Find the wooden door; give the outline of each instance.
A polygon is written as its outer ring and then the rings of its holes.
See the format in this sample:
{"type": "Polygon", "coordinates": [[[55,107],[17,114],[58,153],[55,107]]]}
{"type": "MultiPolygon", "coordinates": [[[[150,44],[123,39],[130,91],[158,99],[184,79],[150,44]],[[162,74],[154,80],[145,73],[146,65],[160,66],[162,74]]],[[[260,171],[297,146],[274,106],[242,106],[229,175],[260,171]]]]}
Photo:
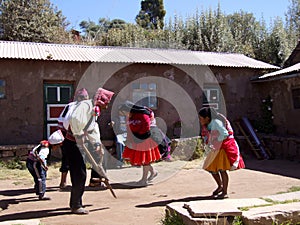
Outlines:
{"type": "Polygon", "coordinates": [[[50,134],[56,130],[57,128],[57,120],[65,105],[72,101],[73,93],[73,85],[71,84],[49,84],[45,83],[44,86],[44,119],[45,123],[44,130],[44,138],[48,138],[50,134]]]}

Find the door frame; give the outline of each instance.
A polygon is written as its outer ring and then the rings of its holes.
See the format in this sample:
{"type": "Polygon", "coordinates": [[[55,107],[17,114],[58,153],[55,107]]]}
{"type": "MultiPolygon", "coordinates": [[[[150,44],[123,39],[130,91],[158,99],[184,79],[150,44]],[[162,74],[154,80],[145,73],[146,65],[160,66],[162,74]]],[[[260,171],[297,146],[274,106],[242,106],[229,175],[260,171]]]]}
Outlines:
{"type": "Polygon", "coordinates": [[[70,82],[52,82],[54,81],[49,82],[45,81],[43,84],[43,93],[44,111],[43,116],[44,114],[44,122],[43,131],[44,129],[43,135],[46,140],[54,130],[55,131],[57,128],[58,123],[57,120],[60,114],[66,105],[72,100],[74,93],[74,84],[70,82]],[[51,98],[49,98],[51,93],[49,93],[49,88],[53,89],[56,88],[56,96],[51,96],[51,98]],[[62,96],[63,92],[62,93],[62,88],[69,89],[65,95],[67,96],[62,96]]]}

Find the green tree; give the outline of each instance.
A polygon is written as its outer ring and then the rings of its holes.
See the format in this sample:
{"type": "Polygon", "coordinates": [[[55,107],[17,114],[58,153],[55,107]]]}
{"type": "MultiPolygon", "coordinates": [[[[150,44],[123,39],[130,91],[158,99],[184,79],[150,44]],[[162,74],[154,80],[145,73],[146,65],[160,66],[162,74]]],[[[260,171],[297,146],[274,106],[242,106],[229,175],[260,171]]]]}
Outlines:
{"type": "Polygon", "coordinates": [[[300,0],[290,0],[290,5],[289,5],[287,13],[285,14],[286,20],[286,27],[287,37],[289,41],[289,47],[291,50],[294,49],[298,42],[298,40],[300,36],[300,0]]]}
{"type": "Polygon", "coordinates": [[[137,24],[144,28],[151,29],[159,29],[157,28],[163,29],[164,25],[164,17],[166,13],[164,9],[164,5],[163,0],[142,0],[141,3],[141,9],[136,17],[136,20],[137,24]]]}
{"type": "Polygon", "coordinates": [[[255,18],[252,13],[248,13],[241,10],[239,13],[235,13],[227,16],[228,20],[228,25],[229,25],[232,36],[235,42],[235,44],[233,47],[233,51],[239,53],[245,54],[251,57],[255,57],[255,53],[254,45],[256,38],[259,32],[260,26],[259,22],[255,18]]]}
{"type": "Polygon", "coordinates": [[[49,0],[2,0],[0,3],[0,37],[2,40],[17,41],[34,42],[57,43],[61,43],[70,42],[69,33],[66,32],[66,28],[69,24],[66,22],[66,18],[62,15],[62,12],[53,7],[49,0]]]}
{"type": "Polygon", "coordinates": [[[289,45],[287,37],[287,33],[285,29],[284,28],[283,22],[281,18],[277,17],[274,21],[270,28],[271,31],[266,40],[267,40],[264,47],[265,52],[264,59],[265,60],[273,65],[282,66],[285,60],[286,60],[290,53],[289,45]]]}
{"type": "Polygon", "coordinates": [[[186,23],[186,28],[184,37],[182,40],[189,50],[203,51],[224,52],[232,50],[233,41],[227,21],[226,17],[221,11],[219,6],[218,9],[214,11],[210,9],[206,11],[203,11],[199,14],[197,11],[196,15],[189,19],[186,23]]]}
{"type": "Polygon", "coordinates": [[[126,22],[124,20],[118,19],[113,19],[110,23],[109,25],[109,29],[124,29],[125,27],[126,22]]]}
{"type": "Polygon", "coordinates": [[[98,43],[103,41],[102,39],[108,34],[109,30],[114,29],[124,29],[126,24],[127,23],[123,20],[119,19],[114,19],[111,21],[108,19],[104,18],[100,18],[97,25],[95,22],[88,20],[90,21],[81,21],[79,25],[84,34],[83,36],[85,44],[92,44],[98,43]]]}
{"type": "Polygon", "coordinates": [[[81,21],[79,25],[84,34],[83,35],[82,37],[85,44],[89,44],[93,45],[94,42],[99,41],[100,38],[101,40],[101,36],[108,31],[109,21],[104,18],[100,18],[99,21],[98,25],[94,22],[89,20],[90,21],[81,21]]]}

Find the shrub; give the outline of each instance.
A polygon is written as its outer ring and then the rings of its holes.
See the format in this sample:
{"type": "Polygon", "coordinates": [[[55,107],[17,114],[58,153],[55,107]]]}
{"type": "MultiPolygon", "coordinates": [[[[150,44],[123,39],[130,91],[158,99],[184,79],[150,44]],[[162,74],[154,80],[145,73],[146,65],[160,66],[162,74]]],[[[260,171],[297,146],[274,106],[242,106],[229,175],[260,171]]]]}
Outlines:
{"type": "Polygon", "coordinates": [[[20,160],[20,158],[16,157],[12,159],[7,161],[0,161],[0,167],[6,168],[9,169],[17,169],[24,170],[26,169],[26,165],[25,162],[20,160]]]}
{"type": "Polygon", "coordinates": [[[161,221],[162,224],[165,225],[184,225],[183,220],[176,212],[171,213],[170,210],[166,210],[166,212],[165,216],[161,221]]]}

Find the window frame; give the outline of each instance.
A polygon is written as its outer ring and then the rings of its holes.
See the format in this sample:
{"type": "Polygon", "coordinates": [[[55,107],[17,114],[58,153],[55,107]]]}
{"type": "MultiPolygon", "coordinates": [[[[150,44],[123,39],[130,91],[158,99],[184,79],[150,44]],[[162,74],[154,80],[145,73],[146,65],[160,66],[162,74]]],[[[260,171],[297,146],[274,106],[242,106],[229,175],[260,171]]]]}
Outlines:
{"type": "Polygon", "coordinates": [[[7,83],[5,79],[0,79],[0,100],[8,98],[7,97],[6,89],[7,87],[7,83]],[[2,95],[3,93],[3,97],[2,95]]]}
{"type": "Polygon", "coordinates": [[[202,93],[202,106],[205,107],[212,107],[216,109],[217,110],[219,109],[220,101],[220,88],[214,87],[204,87],[202,93]],[[212,91],[216,91],[217,95],[217,99],[211,99],[211,92],[214,92],[212,91]]]}
{"type": "Polygon", "coordinates": [[[147,104],[141,104],[148,107],[153,110],[156,110],[158,107],[158,100],[157,93],[158,87],[157,83],[153,82],[133,82],[131,86],[132,93],[131,94],[131,98],[133,102],[139,104],[139,100],[140,101],[145,98],[147,98],[147,104]],[[152,99],[154,99],[154,101],[153,105],[151,105],[152,99]],[[153,86],[152,88],[150,87],[153,86]]]}
{"type": "Polygon", "coordinates": [[[293,107],[295,110],[299,110],[300,108],[300,86],[296,86],[298,87],[293,87],[291,90],[291,95],[292,99],[293,107]],[[299,92],[299,93],[295,95],[294,91],[295,92],[299,92]]]}

